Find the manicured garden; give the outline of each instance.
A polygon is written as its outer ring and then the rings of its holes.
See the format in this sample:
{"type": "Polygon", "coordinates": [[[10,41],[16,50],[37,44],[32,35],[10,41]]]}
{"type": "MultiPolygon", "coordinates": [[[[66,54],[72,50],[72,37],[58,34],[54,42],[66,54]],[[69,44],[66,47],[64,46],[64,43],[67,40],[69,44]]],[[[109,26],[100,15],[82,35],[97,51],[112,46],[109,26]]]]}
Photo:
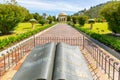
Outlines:
{"type": "MultiPolygon", "coordinates": [[[[92,15],[92,14],[86,15],[85,12],[81,11],[82,12],[76,15],[71,16],[71,20],[70,18],[68,24],[69,24],[78,30],[79,30],[85,33],[90,36],[106,45],[119,52],[120,52],[120,2],[114,1],[110,1],[112,2],[109,2],[105,4],[103,4],[105,5],[100,7],[102,8],[98,10],[99,15],[100,16],[98,17],[91,18],[90,15],[92,15]]],[[[98,15],[97,13],[93,13],[96,14],[98,15]]]]}
{"type": "Polygon", "coordinates": [[[6,35],[0,36],[0,49],[3,49],[9,46],[14,44],[15,43],[20,41],[33,35],[37,33],[50,27],[56,23],[50,24],[46,24],[43,26],[40,24],[35,24],[35,29],[32,29],[31,27],[31,23],[19,23],[17,27],[16,26],[14,31],[12,31],[14,32],[8,35],[6,35]]]}
{"type": "Polygon", "coordinates": [[[116,37],[111,34],[111,31],[109,31],[107,23],[96,23],[93,25],[93,29],[91,31],[90,26],[90,24],[86,24],[83,26],[79,26],[79,24],[72,25],[71,23],[71,25],[78,30],[82,31],[83,32],[97,40],[112,48],[119,52],[120,52],[120,37],[116,37]]]}

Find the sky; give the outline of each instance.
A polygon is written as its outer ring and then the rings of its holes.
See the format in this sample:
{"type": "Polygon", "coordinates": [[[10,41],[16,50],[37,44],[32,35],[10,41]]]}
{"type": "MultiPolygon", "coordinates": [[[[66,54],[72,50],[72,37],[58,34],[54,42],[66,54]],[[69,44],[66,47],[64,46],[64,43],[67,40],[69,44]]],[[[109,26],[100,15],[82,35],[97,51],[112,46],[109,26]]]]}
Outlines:
{"type": "MultiPolygon", "coordinates": [[[[108,1],[111,1],[109,0],[17,0],[18,4],[28,9],[31,13],[35,13],[36,12],[40,14],[47,13],[45,14],[57,16],[59,13],[64,12],[69,15],[71,15],[77,12],[86,8],[87,9],[88,9],[92,6],[95,6],[99,4],[104,3],[108,1]]],[[[4,3],[4,0],[0,0],[0,3],[4,3]]]]}

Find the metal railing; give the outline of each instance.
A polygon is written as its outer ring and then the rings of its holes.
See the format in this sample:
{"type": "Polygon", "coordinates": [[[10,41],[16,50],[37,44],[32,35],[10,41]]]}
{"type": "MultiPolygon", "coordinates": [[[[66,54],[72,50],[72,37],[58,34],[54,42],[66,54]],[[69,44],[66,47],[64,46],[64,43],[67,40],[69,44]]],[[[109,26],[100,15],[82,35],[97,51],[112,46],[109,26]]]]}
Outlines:
{"type": "Polygon", "coordinates": [[[31,38],[32,39],[28,39],[28,40],[16,45],[17,46],[13,46],[13,47],[6,50],[0,53],[1,54],[0,57],[1,55],[0,60],[0,78],[11,68],[17,65],[20,60],[28,53],[31,51],[34,46],[33,41],[35,41],[31,38]]]}
{"type": "MultiPolygon", "coordinates": [[[[3,53],[4,52],[0,53],[1,54],[3,55],[0,58],[0,78],[4,75],[6,71],[7,71],[12,67],[17,65],[20,60],[34,48],[34,46],[39,45],[45,44],[46,43],[53,42],[57,43],[62,42],[72,45],[77,46],[79,46],[81,50],[87,50],[91,56],[96,62],[96,67],[100,67],[104,72],[104,73],[108,75],[108,79],[109,78],[113,80],[120,80],[120,64],[114,59],[108,55],[95,44],[95,43],[83,36],[77,37],[49,37],[40,36],[36,37],[35,36],[21,43],[16,46],[11,48],[8,50],[7,50],[3,53]]],[[[99,80],[97,79],[99,78],[95,79],[95,80],[99,80]]]]}
{"type": "Polygon", "coordinates": [[[120,62],[116,61],[115,59],[110,56],[103,50],[94,43],[88,39],[86,38],[84,38],[84,49],[85,49],[89,52],[91,56],[96,62],[96,67],[102,68],[100,69],[103,70],[106,75],[107,73],[108,78],[111,80],[120,80],[120,62]]]}

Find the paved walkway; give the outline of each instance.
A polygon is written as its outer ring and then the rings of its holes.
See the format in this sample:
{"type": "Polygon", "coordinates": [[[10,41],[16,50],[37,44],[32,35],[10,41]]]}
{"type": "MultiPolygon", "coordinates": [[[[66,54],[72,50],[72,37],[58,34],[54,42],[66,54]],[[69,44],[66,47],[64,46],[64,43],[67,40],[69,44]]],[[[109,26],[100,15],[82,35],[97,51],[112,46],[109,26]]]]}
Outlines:
{"type": "Polygon", "coordinates": [[[78,37],[82,35],[76,30],[70,26],[66,24],[57,24],[57,25],[48,31],[42,34],[41,36],[52,37],[78,37]]]}
{"type": "MultiPolygon", "coordinates": [[[[57,24],[56,26],[47,31],[40,35],[40,36],[49,37],[56,37],[54,36],[59,37],[77,37],[82,36],[78,31],[66,24],[57,24]]],[[[16,73],[19,68],[21,64],[22,63],[23,63],[26,57],[26,56],[19,62],[18,66],[14,67],[8,71],[5,75],[6,76],[2,76],[4,77],[0,80],[11,80],[11,79],[15,73],[16,73]]],[[[108,80],[106,79],[101,79],[104,80],[108,80]]]]}

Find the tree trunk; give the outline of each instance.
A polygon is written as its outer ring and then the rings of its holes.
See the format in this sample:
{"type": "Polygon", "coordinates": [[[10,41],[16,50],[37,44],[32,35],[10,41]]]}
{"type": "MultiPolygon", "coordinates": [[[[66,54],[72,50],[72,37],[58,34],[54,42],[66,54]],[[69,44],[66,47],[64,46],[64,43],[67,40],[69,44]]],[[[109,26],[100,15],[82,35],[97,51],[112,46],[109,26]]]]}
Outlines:
{"type": "Polygon", "coordinates": [[[93,25],[93,24],[91,24],[90,28],[92,31],[93,25]]]}
{"type": "Polygon", "coordinates": [[[34,23],[32,23],[32,29],[34,29],[34,23]]]}

